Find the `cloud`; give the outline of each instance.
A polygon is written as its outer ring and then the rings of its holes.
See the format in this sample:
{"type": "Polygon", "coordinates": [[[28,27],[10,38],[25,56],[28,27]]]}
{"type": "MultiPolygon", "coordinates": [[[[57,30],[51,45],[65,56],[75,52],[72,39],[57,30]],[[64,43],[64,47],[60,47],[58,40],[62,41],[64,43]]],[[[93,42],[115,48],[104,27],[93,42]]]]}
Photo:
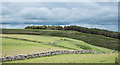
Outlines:
{"type": "Polygon", "coordinates": [[[84,8],[70,8],[72,9],[64,8],[57,8],[49,9],[45,7],[40,7],[42,8],[26,8],[21,11],[20,12],[18,15],[25,19],[30,20],[56,20],[56,22],[61,20],[62,21],[67,21],[65,22],[69,21],[70,22],[71,20],[71,24],[74,20],[74,22],[87,21],[87,20],[90,21],[94,20],[97,21],[104,21],[108,20],[111,21],[115,19],[116,17],[117,19],[117,11],[112,9],[108,7],[105,7],[101,9],[92,9],[92,10],[84,8]]]}
{"type": "Polygon", "coordinates": [[[2,2],[118,2],[120,0],[2,0],[2,2]]]}
{"type": "Polygon", "coordinates": [[[12,9],[8,8],[3,6],[1,9],[3,10],[2,13],[2,15],[8,15],[13,14],[13,13],[12,9]]]}
{"type": "Polygon", "coordinates": [[[64,19],[68,17],[69,16],[71,12],[70,9],[66,8],[54,8],[50,11],[54,14],[55,14],[55,18],[56,16],[59,20],[60,17],[60,19],[64,19]]]}
{"type": "Polygon", "coordinates": [[[90,2],[77,2],[75,3],[67,2],[65,3],[35,3],[37,4],[33,3],[4,3],[3,7],[2,11],[3,9],[2,17],[3,15],[3,23],[25,23],[29,24],[30,23],[49,25],[70,25],[74,24],[76,25],[87,24],[94,25],[92,24],[97,25],[104,25],[102,24],[111,25],[117,25],[117,19],[118,9],[116,4],[118,3],[106,3],[90,2]],[[13,10],[14,5],[15,7],[13,10]]]}
{"type": "Polygon", "coordinates": [[[91,24],[80,24],[80,26],[91,28],[96,28],[109,30],[114,31],[118,31],[118,26],[114,25],[103,25],[91,24]]]}
{"type": "Polygon", "coordinates": [[[37,19],[42,20],[50,19],[53,15],[50,10],[44,7],[39,8],[35,8],[31,7],[33,8],[24,8],[19,14],[20,16],[26,19],[30,19],[37,20],[37,19]]]}

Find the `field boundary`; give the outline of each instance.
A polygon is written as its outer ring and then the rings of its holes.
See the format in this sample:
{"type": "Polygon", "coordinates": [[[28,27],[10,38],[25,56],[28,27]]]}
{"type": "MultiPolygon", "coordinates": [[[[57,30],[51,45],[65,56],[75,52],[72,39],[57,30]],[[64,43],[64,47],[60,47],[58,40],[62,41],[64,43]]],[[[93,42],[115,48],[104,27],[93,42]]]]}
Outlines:
{"type": "Polygon", "coordinates": [[[23,55],[12,56],[0,57],[0,62],[12,61],[17,60],[23,60],[31,58],[43,57],[48,56],[58,55],[63,54],[83,54],[87,53],[96,54],[101,54],[99,53],[94,51],[88,50],[76,50],[72,51],[66,50],[55,50],[46,52],[31,54],[23,55]]]}
{"type": "Polygon", "coordinates": [[[64,41],[64,39],[57,41],[56,41],[52,43],[43,43],[39,41],[30,40],[26,39],[19,38],[11,37],[7,37],[3,36],[5,37],[2,36],[2,38],[6,38],[11,39],[20,40],[32,42],[41,43],[47,45],[49,45],[57,47],[65,48],[66,49],[77,50],[77,49],[67,47],[58,45],[55,45],[56,43],[64,41]]]}

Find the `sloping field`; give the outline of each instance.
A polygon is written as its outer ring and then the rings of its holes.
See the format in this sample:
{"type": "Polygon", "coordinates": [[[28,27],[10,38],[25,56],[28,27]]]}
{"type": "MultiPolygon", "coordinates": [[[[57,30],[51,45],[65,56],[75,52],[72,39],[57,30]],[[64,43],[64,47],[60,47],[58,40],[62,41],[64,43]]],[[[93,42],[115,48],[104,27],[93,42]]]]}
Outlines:
{"type": "Polygon", "coordinates": [[[45,30],[31,29],[2,29],[2,34],[23,34],[38,35],[43,35],[56,36],[69,38],[81,40],[89,44],[102,47],[111,49],[115,50],[119,50],[117,49],[120,48],[119,46],[118,48],[118,41],[120,40],[113,38],[107,37],[99,35],[91,34],[83,33],[75,31],[65,31],[51,30],[45,30]]]}
{"type": "Polygon", "coordinates": [[[2,42],[3,50],[2,48],[3,52],[3,56],[8,55],[12,55],[23,54],[34,53],[44,51],[55,50],[62,49],[66,49],[70,48],[78,50],[83,49],[88,50],[92,50],[98,52],[103,52],[108,53],[112,52],[112,50],[105,48],[94,46],[86,43],[82,41],[68,38],[63,38],[66,40],[56,43],[55,45],[63,46],[65,47],[60,47],[54,46],[43,44],[44,43],[49,43],[54,42],[58,40],[62,39],[62,37],[46,36],[40,35],[32,35],[16,34],[4,34],[1,36],[6,37],[19,38],[31,40],[36,41],[36,42],[32,42],[23,40],[19,40],[6,38],[2,38],[2,42]],[[37,41],[41,42],[42,43],[38,43],[37,41]],[[66,47],[68,48],[63,48],[66,47]]]}
{"type": "Polygon", "coordinates": [[[2,38],[2,56],[10,56],[8,55],[12,56],[22,54],[28,54],[41,52],[53,50],[68,50],[63,48],[58,47],[54,47],[54,46],[47,45],[40,43],[30,42],[21,40],[17,40],[13,39],[2,38]]]}
{"type": "MultiPolygon", "coordinates": [[[[75,39],[65,38],[65,41],[61,42],[59,42],[55,45],[63,46],[76,49],[77,50],[83,49],[87,50],[91,50],[99,52],[103,52],[108,53],[112,52],[112,50],[105,48],[96,46],[86,43],[83,41],[77,40],[75,39]]],[[[115,52],[116,52],[116,51],[115,50],[115,52]]]]}
{"type": "Polygon", "coordinates": [[[32,35],[18,34],[4,34],[0,35],[0,36],[5,37],[9,37],[18,38],[31,40],[38,41],[42,43],[51,43],[59,40],[63,38],[61,37],[50,36],[40,35],[32,35]]]}
{"type": "Polygon", "coordinates": [[[70,54],[58,55],[47,57],[35,58],[33,59],[19,60],[7,62],[4,63],[115,63],[115,58],[119,55],[116,53],[112,54],[70,54]]]}
{"type": "Polygon", "coordinates": [[[25,60],[19,60],[7,62],[4,63],[113,63],[115,62],[115,58],[118,56],[116,52],[117,51],[113,51],[116,53],[110,53],[114,50],[112,50],[105,48],[92,45],[80,40],[73,39],[62,37],[51,36],[41,35],[33,35],[17,34],[2,34],[4,35],[0,35],[1,36],[3,37],[2,40],[2,54],[3,58],[5,56],[13,56],[21,54],[23,55],[23,54],[27,55],[26,54],[38,53],[47,51],[56,50],[72,50],[68,48],[71,48],[77,50],[83,49],[88,50],[92,50],[98,52],[104,52],[107,54],[70,54],[56,55],[47,57],[33,58],[25,60]],[[57,41],[61,41],[54,44],[55,45],[49,45],[43,43],[52,43],[57,41]],[[5,37],[7,37],[7,38],[3,38],[5,37]],[[33,41],[30,41],[31,40],[33,41]]]}

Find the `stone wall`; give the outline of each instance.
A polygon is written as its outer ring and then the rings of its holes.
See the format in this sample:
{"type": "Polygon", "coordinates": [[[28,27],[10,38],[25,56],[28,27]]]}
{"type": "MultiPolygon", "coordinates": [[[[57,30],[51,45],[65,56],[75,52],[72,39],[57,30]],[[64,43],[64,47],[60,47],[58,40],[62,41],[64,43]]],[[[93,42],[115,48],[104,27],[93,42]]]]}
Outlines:
{"type": "Polygon", "coordinates": [[[99,54],[97,52],[88,50],[79,50],[75,51],[61,50],[55,50],[51,51],[45,52],[33,54],[23,55],[12,56],[0,57],[0,62],[12,61],[17,60],[22,60],[32,58],[40,57],[49,56],[61,54],[79,54],[86,53],[99,54]]]}
{"type": "MultiPolygon", "coordinates": [[[[44,43],[42,44],[51,45],[56,47],[60,47],[73,50],[77,50],[76,49],[63,46],[57,45],[56,44],[56,43],[64,41],[64,38],[63,38],[60,40],[56,41],[52,43],[44,43]]],[[[3,38],[14,39],[18,40],[22,40],[32,42],[42,43],[43,42],[32,40],[24,39],[11,37],[1,37],[3,38]]]]}

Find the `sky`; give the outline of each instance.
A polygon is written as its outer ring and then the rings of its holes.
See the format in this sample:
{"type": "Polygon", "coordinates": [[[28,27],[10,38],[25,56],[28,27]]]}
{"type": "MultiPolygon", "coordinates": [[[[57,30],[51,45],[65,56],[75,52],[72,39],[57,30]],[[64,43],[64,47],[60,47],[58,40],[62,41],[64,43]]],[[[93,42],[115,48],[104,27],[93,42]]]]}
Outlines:
{"type": "Polygon", "coordinates": [[[2,17],[2,23],[1,21],[2,27],[3,28],[24,28],[25,26],[32,25],[63,25],[61,26],[68,25],[76,25],[84,27],[92,28],[96,28],[105,29],[113,31],[118,31],[118,3],[116,2],[3,2],[2,5],[2,13],[0,13],[0,17],[2,17]]]}

